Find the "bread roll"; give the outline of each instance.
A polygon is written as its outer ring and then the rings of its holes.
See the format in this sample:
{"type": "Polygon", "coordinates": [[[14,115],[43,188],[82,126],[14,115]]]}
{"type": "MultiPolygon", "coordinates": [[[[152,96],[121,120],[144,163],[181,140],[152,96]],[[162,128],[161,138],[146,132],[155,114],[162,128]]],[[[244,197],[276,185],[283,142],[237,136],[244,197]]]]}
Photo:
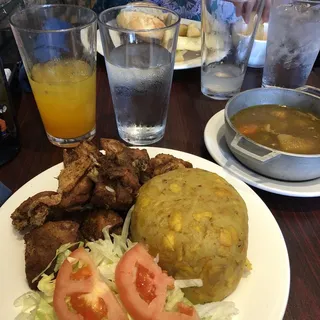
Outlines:
{"type": "MultiPolygon", "coordinates": [[[[116,19],[118,26],[125,29],[136,31],[150,30],[162,28],[165,28],[166,26],[162,20],[155,16],[147,13],[132,10],[132,6],[127,9],[122,10],[118,15],[116,19]]],[[[161,40],[164,34],[164,30],[160,30],[158,31],[154,31],[137,33],[140,35],[138,36],[149,38],[149,37],[154,38],[161,40]]]]}
{"type": "Polygon", "coordinates": [[[161,20],[165,22],[168,16],[168,13],[164,13],[158,5],[152,2],[147,1],[144,1],[140,2],[132,2],[127,4],[128,6],[132,6],[135,7],[139,6],[139,12],[143,12],[157,17],[161,20]],[[140,8],[143,7],[145,8],[140,8]]]}

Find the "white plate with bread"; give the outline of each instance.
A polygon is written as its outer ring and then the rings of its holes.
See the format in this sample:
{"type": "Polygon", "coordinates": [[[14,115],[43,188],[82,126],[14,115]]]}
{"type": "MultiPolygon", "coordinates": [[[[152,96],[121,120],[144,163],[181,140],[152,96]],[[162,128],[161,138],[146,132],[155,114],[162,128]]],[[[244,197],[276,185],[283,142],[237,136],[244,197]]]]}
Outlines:
{"type": "MultiPolygon", "coordinates": [[[[182,18],[181,20],[178,41],[176,55],[176,60],[174,68],[176,70],[189,69],[199,67],[201,66],[201,22],[182,18]]],[[[100,35],[100,31],[98,29],[97,34],[97,52],[103,56],[104,54],[100,35]]]]}

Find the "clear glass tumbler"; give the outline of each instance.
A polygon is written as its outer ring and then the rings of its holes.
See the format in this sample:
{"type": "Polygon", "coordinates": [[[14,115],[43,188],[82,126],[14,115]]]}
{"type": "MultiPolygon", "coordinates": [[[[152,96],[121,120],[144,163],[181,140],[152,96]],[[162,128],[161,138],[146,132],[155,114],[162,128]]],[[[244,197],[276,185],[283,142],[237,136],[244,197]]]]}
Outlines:
{"type": "Polygon", "coordinates": [[[58,4],[60,5],[35,5],[13,14],[10,19],[10,24],[22,58],[43,123],[49,140],[55,145],[62,147],[73,147],[83,140],[92,139],[96,131],[96,40],[97,16],[92,10],[82,7],[58,4]]]}
{"type": "Polygon", "coordinates": [[[320,1],[310,1],[274,0],[270,15],[267,43],[266,59],[263,74],[262,86],[265,87],[275,86],[289,88],[296,88],[305,85],[316,59],[320,49],[320,1]]]}
{"type": "Polygon", "coordinates": [[[131,5],[111,8],[99,14],[99,26],[104,52],[106,66],[118,130],[120,137],[125,141],[134,145],[147,145],[159,141],[163,136],[165,131],[175,58],[175,54],[180,18],[176,13],[163,8],[138,5],[131,5]]]}
{"type": "Polygon", "coordinates": [[[229,0],[202,0],[202,56],[201,79],[201,89],[202,93],[211,98],[220,100],[229,99],[240,91],[243,81],[252,47],[257,29],[258,29],[264,4],[264,0],[233,1],[229,0]]]}

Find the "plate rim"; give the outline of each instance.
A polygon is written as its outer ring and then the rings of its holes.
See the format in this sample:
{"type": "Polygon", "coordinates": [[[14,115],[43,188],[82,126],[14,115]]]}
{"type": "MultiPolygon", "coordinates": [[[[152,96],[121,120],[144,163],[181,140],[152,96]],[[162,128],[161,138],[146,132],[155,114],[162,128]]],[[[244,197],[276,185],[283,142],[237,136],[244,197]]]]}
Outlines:
{"type": "MultiPolygon", "coordinates": [[[[182,62],[175,62],[174,66],[174,70],[183,70],[196,68],[201,67],[201,56],[199,56],[199,57],[182,62]]],[[[97,53],[98,53],[103,57],[104,57],[102,44],[100,35],[100,31],[101,30],[97,29],[97,53]]],[[[194,22],[197,23],[201,28],[201,21],[194,20],[183,18],[181,18],[181,23],[189,24],[194,22]]]]}
{"type": "Polygon", "coordinates": [[[231,174],[237,178],[250,185],[257,188],[268,192],[285,196],[300,197],[320,197],[320,178],[303,182],[291,182],[281,181],[264,176],[246,167],[237,160],[228,149],[228,155],[232,157],[227,158],[222,154],[220,146],[211,138],[213,130],[216,134],[213,136],[217,138],[217,134],[224,124],[224,109],[218,112],[211,117],[206,124],[204,131],[204,141],[207,149],[211,157],[221,166],[231,174]],[[288,190],[287,187],[282,183],[292,184],[306,189],[306,191],[302,191],[288,190]],[[242,175],[242,171],[248,175],[253,174],[263,180],[262,184],[242,175]],[[310,182],[319,180],[319,183],[315,184],[319,186],[318,191],[307,191],[310,189],[310,182]],[[232,164],[237,164],[236,170],[232,167],[225,167],[222,158],[232,162],[232,164]],[[215,144],[215,148],[211,147],[215,144]],[[308,183],[309,185],[302,185],[308,183]],[[217,151],[217,150],[219,150],[219,155],[217,151]]]}
{"type": "MultiPolygon", "coordinates": [[[[153,147],[144,147],[151,156],[161,153],[173,154],[178,157],[186,157],[186,160],[192,162],[197,161],[201,161],[200,168],[208,167],[206,170],[215,172],[216,174],[221,175],[240,193],[247,193],[248,198],[253,197],[256,202],[264,208],[264,215],[271,225],[271,231],[274,232],[280,252],[282,252],[282,263],[280,266],[282,267],[283,285],[281,289],[283,292],[283,296],[281,296],[281,302],[274,316],[278,319],[282,319],[286,311],[290,290],[290,284],[291,272],[288,251],[284,237],[280,228],[276,220],[267,206],[263,201],[251,188],[238,178],[235,177],[222,167],[208,160],[193,154],[177,150],[165,148],[153,147]],[[239,185],[238,190],[233,184],[239,185]]],[[[11,203],[16,205],[14,194],[18,193],[17,197],[21,196],[24,188],[26,191],[27,195],[23,197],[30,196],[32,188],[28,189],[36,179],[40,179],[40,175],[47,174],[49,170],[54,172],[63,168],[63,163],[61,162],[40,173],[20,187],[6,202],[0,209],[0,220],[6,215],[8,216],[10,212],[5,212],[7,205],[10,209],[11,203]]],[[[238,318],[236,315],[235,320],[238,318]]]]}

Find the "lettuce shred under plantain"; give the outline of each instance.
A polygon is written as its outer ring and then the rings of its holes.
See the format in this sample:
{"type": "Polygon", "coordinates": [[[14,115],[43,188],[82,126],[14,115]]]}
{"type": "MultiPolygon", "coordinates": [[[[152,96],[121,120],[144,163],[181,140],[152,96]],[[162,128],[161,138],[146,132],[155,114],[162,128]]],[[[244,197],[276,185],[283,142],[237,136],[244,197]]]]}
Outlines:
{"type": "MultiPolygon", "coordinates": [[[[71,252],[69,249],[76,244],[65,244],[58,249],[55,257],[50,264],[39,276],[41,279],[38,284],[39,292],[30,291],[15,300],[14,305],[22,309],[19,314],[14,320],[57,320],[52,304],[55,285],[55,278],[54,274],[46,275],[45,272],[54,261],[56,261],[54,271],[57,272],[61,266],[64,260],[68,257],[71,252]]],[[[116,267],[118,262],[125,252],[135,245],[128,239],[129,227],[133,208],[131,208],[126,217],[123,227],[121,235],[109,234],[107,227],[103,231],[104,239],[86,243],[85,247],[88,251],[99,271],[103,280],[107,283],[117,296],[117,292],[114,280],[116,267]]],[[[202,305],[195,305],[196,310],[201,320],[230,320],[238,311],[235,307],[233,302],[215,302],[202,305]]],[[[176,307],[177,303],[182,302],[188,305],[193,306],[191,302],[185,298],[181,288],[194,287],[199,287],[203,285],[201,279],[190,279],[186,280],[176,280],[174,289],[168,291],[166,299],[165,310],[169,312],[176,311],[176,307]]],[[[128,319],[133,319],[128,315],[128,319]]]]}

